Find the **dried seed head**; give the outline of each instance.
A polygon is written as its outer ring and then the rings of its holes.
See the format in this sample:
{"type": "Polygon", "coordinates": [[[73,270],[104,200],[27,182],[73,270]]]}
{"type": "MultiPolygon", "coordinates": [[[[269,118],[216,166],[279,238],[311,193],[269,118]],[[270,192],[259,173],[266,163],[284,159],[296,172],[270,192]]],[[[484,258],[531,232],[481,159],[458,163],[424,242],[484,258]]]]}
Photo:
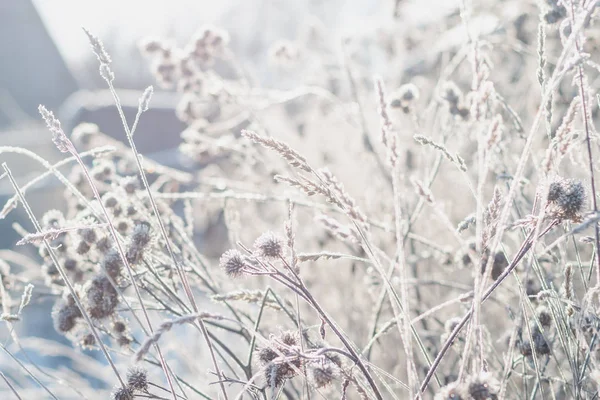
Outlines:
{"type": "Polygon", "coordinates": [[[42,271],[45,276],[51,281],[58,278],[59,274],[58,270],[53,262],[49,261],[51,262],[47,262],[42,265],[42,271]]]}
{"type": "Polygon", "coordinates": [[[412,105],[419,99],[420,93],[418,87],[412,83],[408,83],[403,85],[390,94],[389,107],[392,109],[400,109],[406,113],[410,111],[412,105]]]}
{"type": "Polygon", "coordinates": [[[582,211],[584,204],[586,196],[585,189],[581,181],[577,180],[568,180],[565,184],[564,190],[564,194],[558,199],[558,203],[560,207],[564,210],[566,215],[573,215],[578,213],[582,211]]]}
{"type": "Polygon", "coordinates": [[[258,354],[258,358],[260,362],[262,365],[266,365],[278,357],[278,353],[271,347],[264,347],[259,349],[258,354]]]}
{"type": "Polygon", "coordinates": [[[115,281],[120,275],[123,267],[123,263],[120,255],[117,249],[113,248],[108,251],[104,257],[101,262],[101,266],[104,271],[115,281]]]}
{"type": "Polygon", "coordinates": [[[547,11],[544,15],[544,19],[546,23],[551,25],[559,22],[567,16],[567,11],[565,7],[561,5],[556,5],[547,11]]]}
{"type": "Polygon", "coordinates": [[[532,336],[536,353],[538,355],[546,355],[550,354],[550,347],[543,334],[539,330],[539,329],[536,325],[532,330],[532,336]]]}
{"type": "Polygon", "coordinates": [[[117,231],[122,235],[126,235],[130,228],[130,225],[129,220],[124,219],[120,219],[116,225],[116,227],[117,231]]]}
{"type": "Polygon", "coordinates": [[[71,141],[77,145],[82,146],[86,148],[90,145],[94,136],[100,133],[100,129],[97,124],[92,124],[87,122],[83,122],[76,126],[71,133],[71,141]]]}
{"type": "MultiPolygon", "coordinates": [[[[508,260],[503,252],[500,251],[495,254],[493,258],[493,262],[491,274],[492,279],[495,280],[499,278],[509,264],[508,260]]],[[[488,260],[489,251],[485,251],[481,261],[482,265],[481,272],[484,273],[486,268],[487,258],[488,260]]]]}
{"type": "Polygon", "coordinates": [[[76,253],[80,255],[82,255],[88,253],[90,249],[90,245],[84,240],[81,240],[78,244],[76,248],[76,253]]]}
{"type": "Polygon", "coordinates": [[[213,27],[209,27],[208,26],[200,29],[194,36],[190,45],[190,54],[199,65],[208,65],[214,62],[216,58],[221,56],[224,52],[229,41],[229,36],[226,31],[213,27]]]}
{"type": "Polygon", "coordinates": [[[172,86],[176,79],[177,67],[174,61],[169,58],[165,58],[163,57],[152,64],[153,73],[158,82],[161,87],[168,88],[172,86]]]}
{"type": "Polygon", "coordinates": [[[259,256],[267,258],[279,258],[283,256],[284,248],[284,239],[280,236],[270,231],[264,233],[255,241],[254,246],[259,256]]]}
{"type": "Polygon", "coordinates": [[[91,170],[91,174],[95,179],[99,181],[103,181],[112,178],[115,173],[115,166],[113,162],[106,160],[102,160],[94,164],[91,170]]]}
{"type": "Polygon", "coordinates": [[[337,368],[333,363],[329,361],[322,362],[316,361],[318,362],[310,363],[307,367],[307,376],[309,380],[315,387],[320,388],[325,387],[329,385],[337,378],[339,374],[337,368]]]}
{"type": "Polygon", "coordinates": [[[73,271],[76,269],[77,265],[77,260],[76,260],[73,258],[66,258],[64,262],[64,268],[68,271],[73,271]]]}
{"type": "MultiPolygon", "coordinates": [[[[303,366],[303,359],[299,356],[300,348],[298,345],[298,336],[296,332],[286,331],[279,336],[271,335],[269,345],[258,350],[258,360],[263,367],[268,386],[273,387],[277,387],[286,379],[290,379],[297,375],[297,370],[303,366]]],[[[321,372],[326,373],[329,371],[316,371],[319,376],[315,379],[327,378],[319,373],[321,372]]],[[[325,362],[331,365],[332,369],[336,367],[332,360],[327,359],[325,362]]],[[[318,366],[316,362],[314,367],[324,367],[322,361],[318,366]]]]}
{"type": "Polygon", "coordinates": [[[54,309],[52,313],[52,317],[56,331],[64,334],[70,332],[76,325],[78,319],[82,317],[82,315],[79,309],[76,305],[71,305],[66,304],[54,309]]]}
{"type": "Polygon", "coordinates": [[[221,257],[219,263],[220,267],[224,270],[227,275],[233,278],[239,277],[244,274],[247,263],[243,255],[237,250],[232,249],[225,252],[221,257]]]}
{"type": "Polygon", "coordinates": [[[114,400],[134,400],[134,394],[132,390],[128,387],[124,387],[118,386],[111,394],[111,399],[114,400]]]}
{"type": "Polygon", "coordinates": [[[126,211],[126,215],[130,217],[136,215],[138,211],[136,207],[132,205],[131,205],[129,206],[128,206],[126,211]]]}
{"type": "Polygon", "coordinates": [[[343,362],[342,358],[337,354],[333,353],[326,353],[324,357],[335,366],[338,368],[342,368],[343,362]]]}
{"type": "Polygon", "coordinates": [[[563,193],[562,182],[561,180],[557,180],[559,181],[552,182],[549,187],[548,197],[547,198],[549,202],[552,202],[557,201],[562,194],[563,193]]]}
{"type": "Polygon", "coordinates": [[[581,218],[581,214],[584,209],[586,198],[586,191],[582,182],[577,179],[560,179],[550,184],[548,200],[554,208],[551,211],[554,217],[567,220],[579,221],[581,218]]]}
{"type": "Polygon", "coordinates": [[[285,331],[281,333],[279,340],[282,344],[283,344],[287,346],[297,346],[299,345],[299,341],[298,332],[292,331],[285,331]]]}
{"type": "Polygon", "coordinates": [[[113,332],[118,333],[122,333],[126,332],[127,328],[125,321],[121,320],[116,320],[118,321],[113,321],[112,326],[112,328],[113,332]]]}
{"type": "Polygon", "coordinates": [[[92,349],[96,342],[95,336],[91,333],[88,333],[83,336],[80,341],[80,344],[83,348],[88,349],[92,349]]]}
{"type": "Polygon", "coordinates": [[[88,123],[79,123],[73,130],[71,134],[71,139],[75,144],[86,147],[91,144],[92,137],[100,132],[99,128],[96,124],[88,123]]]}
{"type": "Polygon", "coordinates": [[[95,242],[98,238],[95,231],[91,228],[85,228],[87,229],[83,229],[78,233],[80,234],[82,239],[91,244],[95,242]]]}
{"type": "Polygon", "coordinates": [[[152,238],[151,233],[151,227],[149,223],[145,221],[140,221],[142,222],[137,223],[134,228],[131,237],[131,241],[130,245],[142,248],[146,247],[152,238]]]}
{"type": "MultiPolygon", "coordinates": [[[[550,345],[546,340],[544,336],[536,325],[532,327],[531,336],[533,341],[533,345],[534,349],[532,349],[531,342],[528,340],[523,340],[519,338],[517,343],[517,347],[523,356],[530,357],[534,354],[533,350],[535,350],[535,354],[539,356],[544,355],[550,354],[550,345]]],[[[523,336],[523,333],[519,331],[519,336],[523,336]]]]}
{"type": "Polygon", "coordinates": [[[135,265],[140,263],[143,259],[144,252],[143,248],[133,245],[132,245],[127,249],[126,253],[126,257],[127,261],[130,265],[135,265]]]}
{"type": "Polygon", "coordinates": [[[520,354],[526,357],[531,357],[533,353],[532,350],[529,340],[523,340],[519,338],[516,343],[516,348],[519,350],[520,354]]]}
{"type": "MultiPolygon", "coordinates": [[[[67,290],[65,290],[62,295],[62,301],[67,305],[72,306],[76,306],[77,303],[76,303],[75,299],[71,293],[67,290]]],[[[76,287],[76,293],[79,297],[79,291],[80,293],[79,287],[76,287]]]]}
{"type": "Polygon", "coordinates": [[[544,328],[548,328],[551,326],[552,322],[552,317],[550,312],[548,308],[544,306],[540,306],[536,311],[537,317],[540,323],[544,328]]]}
{"type": "Polygon", "coordinates": [[[122,335],[119,335],[117,339],[117,342],[120,347],[127,347],[131,344],[132,340],[132,338],[128,335],[124,335],[126,334],[122,335]]]}
{"type": "Polygon", "coordinates": [[[149,38],[145,38],[139,42],[138,46],[141,51],[147,55],[152,55],[161,52],[163,52],[166,48],[165,44],[158,39],[149,38]]]}
{"type": "Polygon", "coordinates": [[[288,40],[279,40],[270,47],[269,52],[269,58],[272,63],[279,66],[285,67],[289,67],[293,65],[298,61],[299,57],[299,51],[298,46],[294,43],[288,40]]]}
{"type": "Polygon", "coordinates": [[[48,128],[53,135],[52,140],[53,142],[59,150],[64,153],[74,151],[73,145],[64,132],[62,128],[59,120],[54,116],[53,112],[46,109],[43,105],[39,105],[38,110],[42,117],[45,121],[48,128]]]}
{"type": "Polygon", "coordinates": [[[103,196],[103,202],[105,207],[110,208],[115,208],[119,205],[119,201],[118,200],[113,194],[109,193],[103,196]]]}
{"type": "Polygon", "coordinates": [[[461,90],[453,81],[448,81],[443,84],[440,96],[443,100],[447,101],[451,105],[458,106],[459,103],[462,102],[463,95],[461,90]]]}
{"type": "Polygon", "coordinates": [[[469,395],[464,385],[459,382],[453,382],[441,388],[435,395],[434,400],[465,400],[469,399],[469,395]]]}
{"type": "Polygon", "coordinates": [[[63,214],[61,211],[54,209],[48,211],[43,215],[42,220],[42,226],[47,229],[54,228],[59,228],[63,226],[65,222],[65,219],[63,214]]]}
{"type": "Polygon", "coordinates": [[[114,313],[119,301],[118,300],[118,293],[109,280],[105,275],[96,275],[89,283],[85,290],[88,312],[91,317],[97,319],[102,319],[108,317],[114,313]]]}
{"type": "Polygon", "coordinates": [[[440,98],[446,102],[451,115],[465,119],[469,116],[469,108],[464,105],[463,97],[463,93],[459,88],[454,82],[448,81],[442,87],[440,94],[440,98]]]}
{"type": "Polygon", "coordinates": [[[147,371],[143,368],[135,366],[127,370],[127,384],[132,390],[137,391],[146,392],[148,389],[147,371]]]}
{"type": "Polygon", "coordinates": [[[499,382],[488,373],[481,373],[478,375],[471,378],[468,384],[468,392],[473,400],[481,400],[496,399],[499,389],[499,382]]]}
{"type": "Polygon", "coordinates": [[[589,337],[598,332],[600,328],[600,319],[594,310],[590,309],[586,309],[575,313],[572,316],[570,323],[573,329],[574,329],[589,337]]]}
{"type": "Polygon", "coordinates": [[[456,232],[461,233],[467,229],[475,224],[476,220],[476,219],[475,215],[471,214],[466,217],[457,225],[456,232]]]}
{"type": "Polygon", "coordinates": [[[265,368],[265,373],[264,371],[267,386],[273,388],[280,387],[284,383],[287,378],[287,370],[289,367],[284,364],[273,363],[269,363],[265,368]]]}
{"type": "Polygon", "coordinates": [[[139,181],[137,177],[135,176],[127,176],[120,179],[120,184],[123,188],[127,194],[132,194],[136,192],[140,187],[139,181]]]}
{"type": "Polygon", "coordinates": [[[411,83],[409,83],[401,86],[397,91],[400,98],[405,101],[415,101],[419,99],[420,94],[419,90],[417,86],[411,83]]]}
{"type": "Polygon", "coordinates": [[[96,248],[101,254],[105,254],[106,253],[110,250],[112,246],[111,239],[107,236],[99,239],[96,243],[96,248]]]}

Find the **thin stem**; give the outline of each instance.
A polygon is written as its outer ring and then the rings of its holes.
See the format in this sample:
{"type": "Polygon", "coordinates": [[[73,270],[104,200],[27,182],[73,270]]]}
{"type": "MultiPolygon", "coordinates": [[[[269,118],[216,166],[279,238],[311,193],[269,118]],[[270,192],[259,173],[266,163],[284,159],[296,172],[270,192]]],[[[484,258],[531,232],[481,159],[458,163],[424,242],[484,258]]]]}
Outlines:
{"type": "MultiPolygon", "coordinates": [[[[392,187],[394,203],[394,216],[396,247],[396,254],[392,264],[397,266],[400,277],[400,297],[403,308],[404,318],[402,318],[403,325],[400,329],[400,321],[398,318],[398,325],[406,357],[406,365],[408,373],[409,395],[412,399],[418,383],[418,376],[415,363],[415,358],[410,330],[414,328],[410,314],[410,307],[408,287],[408,268],[404,251],[405,237],[402,232],[403,231],[400,189],[400,175],[399,166],[396,161],[392,165],[392,187]]],[[[390,299],[393,308],[394,306],[392,299],[390,299]]],[[[395,315],[396,319],[399,316],[395,315]]]]}
{"type": "MultiPolygon", "coordinates": [[[[121,259],[121,260],[125,266],[137,297],[143,314],[148,326],[149,331],[153,334],[154,332],[152,325],[136,281],[132,269],[117,233],[111,221],[107,210],[103,204],[100,194],[89,173],[86,166],[76,150],[72,150],[72,155],[76,157],[77,161],[82,169],[87,180],[100,206],[108,225],[109,230],[114,241],[121,259]]],[[[171,390],[174,400],[176,400],[176,394],[166,361],[163,356],[159,346],[156,342],[154,346],[156,350],[168,383],[169,387],[171,390]]]]}
{"type": "MultiPolygon", "coordinates": [[[[26,184],[21,187],[22,192],[26,193],[27,189],[45,177],[52,174],[62,183],[84,204],[100,219],[101,219],[97,214],[96,209],[90,205],[90,203],[86,198],[57,168],[76,159],[74,156],[65,159],[53,165],[38,155],[31,151],[26,149],[7,146],[0,146],[0,154],[5,153],[14,153],[27,156],[39,162],[47,170],[26,184]]],[[[19,196],[15,195],[6,202],[0,214],[0,219],[5,218],[16,205],[17,197],[19,196]]],[[[95,150],[81,153],[79,157],[95,156],[109,151],[111,147],[102,147],[95,150]]]]}
{"type": "Polygon", "coordinates": [[[16,362],[37,384],[45,390],[53,399],[58,400],[58,399],[34,374],[17,358],[3,345],[0,344],[0,348],[7,354],[12,358],[12,360],[16,362]]]}
{"type": "Polygon", "coordinates": [[[20,400],[22,399],[14,387],[2,371],[0,371],[0,375],[16,397],[20,400]]]}
{"type": "MultiPolygon", "coordinates": [[[[266,304],[267,299],[271,290],[270,288],[267,288],[263,297],[256,320],[254,326],[254,333],[252,334],[249,351],[246,364],[247,370],[250,372],[252,364],[252,359],[256,343],[256,339],[259,327],[266,304]]],[[[246,378],[250,379],[251,376],[246,378]]]]}
{"type": "MultiPolygon", "coordinates": [[[[473,305],[470,309],[456,326],[444,343],[440,351],[434,360],[431,367],[428,371],[426,376],[423,381],[420,388],[421,392],[425,391],[428,385],[428,384],[439,365],[442,359],[452,344],[459,333],[469,320],[473,314],[473,305]]],[[[513,260],[495,282],[491,284],[489,288],[485,291],[481,299],[481,303],[485,302],[500,285],[512,272],[532,246],[535,230],[532,230],[528,237],[523,243],[513,260]]],[[[551,230],[551,229],[559,223],[555,220],[538,236],[541,237],[551,230]]]]}
{"type": "MultiPolygon", "coordinates": [[[[584,77],[583,68],[580,64],[578,67],[578,84],[582,107],[582,115],[586,137],[586,144],[590,177],[592,205],[594,213],[598,211],[596,190],[595,186],[594,163],[591,145],[590,124],[588,112],[587,99],[584,86],[584,77]]],[[[596,251],[596,276],[597,280],[596,287],[600,287],[600,251],[596,251]]],[[[600,228],[598,224],[594,224],[595,240],[596,249],[600,249],[600,228]]],[[[575,14],[573,1],[570,2],[571,10],[571,19],[573,23],[575,19],[575,14]]],[[[575,41],[575,46],[579,54],[581,53],[580,44],[578,38],[575,41]]]]}
{"type": "MultiPolygon", "coordinates": [[[[359,368],[367,380],[378,400],[382,400],[383,398],[371,375],[355,349],[345,336],[312,295],[299,276],[282,256],[281,260],[283,264],[296,281],[290,279],[287,275],[278,270],[276,275],[270,275],[275,279],[287,286],[302,297],[320,316],[330,327],[344,345],[355,360],[359,368]],[[276,279],[278,277],[281,279],[276,279]]],[[[246,247],[244,250],[249,251],[246,247]]]]}
{"type": "Polygon", "coordinates": [[[372,377],[359,355],[351,343],[346,338],[344,334],[339,330],[337,326],[324,310],[321,307],[304,285],[302,285],[302,290],[303,292],[309,300],[309,304],[315,309],[336,335],[344,345],[369,383],[377,399],[382,400],[383,398],[372,377]]]}
{"type": "MultiPolygon", "coordinates": [[[[56,376],[50,374],[46,372],[38,365],[32,360],[28,353],[22,345],[14,326],[10,321],[6,321],[11,336],[19,351],[30,364],[42,374],[48,378],[72,390],[82,399],[87,399],[87,397],[76,388],[67,382],[60,378],[56,376]]],[[[0,281],[0,293],[3,289],[3,285],[0,281]]]]}
{"type": "MultiPolygon", "coordinates": [[[[89,327],[95,339],[108,362],[123,388],[127,387],[122,379],[100,336],[73,286],[57,257],[52,247],[46,238],[42,240],[51,258],[61,277],[67,286],[70,294],[73,298],[76,304],[89,327]]],[[[2,165],[12,185],[37,232],[41,234],[42,230],[41,227],[28,203],[16,182],[11,171],[5,162],[2,165]]]]}
{"type": "Polygon", "coordinates": [[[140,177],[147,192],[148,198],[156,218],[168,252],[177,270],[188,298],[195,312],[198,312],[198,308],[183,268],[179,262],[171,245],[168,233],[167,233],[156,203],[152,194],[151,188],[149,184],[141,162],[141,157],[133,140],[132,134],[125,117],[120,100],[111,81],[107,81],[111,93],[116,104],[116,107],[122,122],[123,127],[125,131],[127,139],[132,150],[135,161],[140,174],[140,177]]]}
{"type": "MultiPolygon", "coordinates": [[[[168,252],[174,264],[186,294],[195,313],[199,312],[199,310],[185,272],[182,266],[176,257],[162,219],[155,201],[141,162],[141,158],[134,143],[132,133],[126,120],[121,104],[120,100],[111,81],[107,79],[108,86],[114,100],[126,134],[127,139],[132,150],[135,161],[140,174],[140,177],[147,192],[149,200],[156,218],[168,252]]],[[[198,324],[207,344],[218,379],[222,382],[222,377],[206,327],[203,321],[199,319],[198,324]]],[[[229,399],[223,382],[219,383],[225,400],[229,399]]]]}

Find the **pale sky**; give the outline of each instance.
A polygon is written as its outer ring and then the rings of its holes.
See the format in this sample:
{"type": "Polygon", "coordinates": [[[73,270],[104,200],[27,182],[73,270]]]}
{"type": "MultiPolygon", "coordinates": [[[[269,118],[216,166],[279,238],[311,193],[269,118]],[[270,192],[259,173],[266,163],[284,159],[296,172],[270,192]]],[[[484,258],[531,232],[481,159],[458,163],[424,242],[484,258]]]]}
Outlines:
{"type": "MultiPolygon", "coordinates": [[[[267,30],[278,29],[275,25],[287,25],[292,28],[311,13],[328,17],[323,22],[335,36],[350,35],[361,29],[371,29],[370,20],[382,22],[381,14],[389,15],[389,23],[394,0],[105,0],[101,1],[81,0],[33,0],[61,52],[70,64],[89,51],[86,37],[80,33],[82,25],[108,43],[111,35],[118,36],[116,43],[123,42],[124,46],[130,45],[132,40],[148,36],[187,38],[202,24],[218,22],[233,15],[237,15],[233,24],[245,34],[257,35],[256,28],[267,30]],[[273,22],[279,17],[282,21],[273,22]]],[[[406,0],[403,7],[408,16],[407,25],[415,24],[420,20],[439,18],[443,14],[457,7],[457,0],[406,0]]]]}
{"type": "Polygon", "coordinates": [[[101,38],[111,34],[130,39],[145,36],[175,36],[188,35],[203,23],[217,20],[231,2],[227,0],[212,1],[208,0],[107,0],[99,1],[77,0],[33,0],[49,31],[60,50],[68,61],[72,62],[90,50],[87,39],[82,33],[81,27],[85,27],[101,38]],[[196,24],[189,24],[194,15],[198,15],[196,24]],[[178,24],[177,21],[186,21],[178,24]]]}

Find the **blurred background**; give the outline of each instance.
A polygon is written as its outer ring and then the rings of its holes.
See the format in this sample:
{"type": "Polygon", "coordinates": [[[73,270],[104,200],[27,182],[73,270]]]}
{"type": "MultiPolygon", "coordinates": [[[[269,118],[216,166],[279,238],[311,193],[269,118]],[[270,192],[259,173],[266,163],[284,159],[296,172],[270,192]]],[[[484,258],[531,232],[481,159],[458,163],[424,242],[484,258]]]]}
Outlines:
{"type": "MultiPolygon", "coordinates": [[[[275,89],[290,89],[309,79],[310,70],[300,70],[293,74],[280,75],[269,66],[269,50],[277,40],[294,40],[316,26],[322,29],[331,48],[337,48],[349,36],[357,43],[355,56],[361,58],[360,66],[370,69],[366,77],[391,68],[382,54],[370,52],[367,41],[378,40],[378,30],[396,31],[399,36],[421,24],[428,24],[458,11],[455,1],[429,1],[426,9],[420,0],[402,1],[402,24],[394,16],[395,0],[254,0],[250,1],[166,0],[105,0],[101,2],[76,0],[0,0],[0,159],[0,163],[6,162],[21,186],[46,169],[31,155],[36,154],[53,164],[65,157],[57,151],[37,111],[38,104],[43,104],[58,116],[66,133],[82,122],[96,123],[100,130],[117,140],[124,141],[124,132],[112,98],[98,72],[98,63],[81,28],[85,28],[102,40],[113,61],[111,66],[116,76],[115,85],[121,97],[127,119],[132,122],[137,110],[139,96],[147,86],[155,84],[148,61],[139,50],[139,41],[149,38],[169,39],[182,47],[198,29],[210,23],[229,32],[231,50],[256,87],[275,89]],[[14,148],[26,149],[15,153],[14,148]]],[[[138,131],[145,139],[138,142],[138,149],[143,155],[166,165],[183,169],[177,150],[185,125],[175,114],[181,94],[156,88],[150,109],[141,120],[138,131]]],[[[45,179],[26,193],[37,216],[52,208],[61,208],[63,187],[55,178],[45,179]]],[[[19,325],[21,336],[50,338],[68,344],[67,340],[54,331],[49,314],[50,304],[38,304],[29,308],[27,321],[39,321],[35,324],[25,323],[19,325]]],[[[12,249],[19,237],[14,228],[17,223],[28,229],[31,225],[21,209],[0,222],[0,258],[10,256],[4,249],[12,249]]],[[[423,54],[410,55],[398,68],[398,77],[405,71],[411,72],[424,61],[423,54]]],[[[0,179],[0,206],[14,193],[7,179],[0,179]]],[[[60,359],[36,355],[36,365],[59,364],[60,359]]],[[[28,245],[18,250],[35,261],[38,257],[28,245]]],[[[335,64],[340,54],[333,54],[335,64]]]]}
{"type": "MultiPolygon", "coordinates": [[[[436,7],[422,7],[419,1],[402,1],[402,24],[398,24],[392,15],[396,0],[314,0],[292,1],[276,0],[232,1],[163,0],[149,2],[141,0],[121,1],[35,0],[0,0],[0,52],[3,56],[0,77],[0,145],[26,148],[52,162],[62,157],[54,148],[37,112],[38,105],[43,104],[58,115],[66,133],[83,121],[97,124],[102,132],[123,141],[124,135],[112,98],[98,72],[98,63],[81,28],[84,27],[101,39],[114,61],[112,67],[116,76],[115,84],[120,93],[128,119],[134,119],[138,98],[146,86],[156,83],[151,74],[148,60],[143,57],[138,47],[141,40],[149,38],[166,38],[181,46],[203,25],[214,25],[229,31],[231,50],[257,86],[278,89],[294,88],[297,84],[289,74],[279,76],[268,64],[268,50],[278,40],[294,40],[311,26],[318,26],[324,29],[330,44],[338,44],[346,38],[373,40],[386,20],[396,30],[407,31],[420,24],[427,24],[457,10],[454,2],[436,2],[436,7]]],[[[139,150],[146,156],[172,166],[178,164],[176,149],[180,141],[179,134],[186,126],[176,117],[175,109],[180,97],[173,91],[157,90],[152,100],[152,108],[141,121],[139,129],[147,140],[140,141],[139,150]]],[[[0,161],[7,162],[18,177],[33,176],[43,168],[29,157],[1,152],[0,161]]],[[[42,212],[54,204],[47,185],[59,185],[54,179],[47,179],[30,194],[33,205],[37,200],[35,193],[44,192],[42,212]]],[[[8,248],[18,239],[8,222],[0,225],[0,248],[8,248]]],[[[383,56],[367,53],[359,55],[374,73],[383,69],[383,56]]],[[[0,184],[0,202],[14,191],[4,179],[0,184]]],[[[302,75],[310,71],[298,71],[298,81],[306,79],[302,75]]],[[[418,64],[421,59],[405,62],[418,64]]]]}

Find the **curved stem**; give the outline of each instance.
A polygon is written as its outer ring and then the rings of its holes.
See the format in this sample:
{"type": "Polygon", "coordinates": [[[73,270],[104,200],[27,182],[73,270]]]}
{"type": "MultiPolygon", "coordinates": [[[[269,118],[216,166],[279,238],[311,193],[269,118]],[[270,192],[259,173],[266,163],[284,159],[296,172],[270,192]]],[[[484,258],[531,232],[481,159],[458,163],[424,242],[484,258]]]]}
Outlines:
{"type": "MultiPolygon", "coordinates": [[[[462,329],[470,319],[474,310],[472,306],[470,309],[456,326],[444,343],[440,351],[434,360],[431,367],[428,371],[426,376],[421,384],[420,391],[424,392],[444,356],[462,329]]],[[[494,283],[492,283],[482,296],[482,303],[488,299],[491,295],[509,275],[510,275],[532,246],[535,230],[532,230],[521,246],[514,259],[494,283]]],[[[559,220],[554,220],[545,230],[541,232],[538,238],[543,236],[559,223],[559,220]]]]}

